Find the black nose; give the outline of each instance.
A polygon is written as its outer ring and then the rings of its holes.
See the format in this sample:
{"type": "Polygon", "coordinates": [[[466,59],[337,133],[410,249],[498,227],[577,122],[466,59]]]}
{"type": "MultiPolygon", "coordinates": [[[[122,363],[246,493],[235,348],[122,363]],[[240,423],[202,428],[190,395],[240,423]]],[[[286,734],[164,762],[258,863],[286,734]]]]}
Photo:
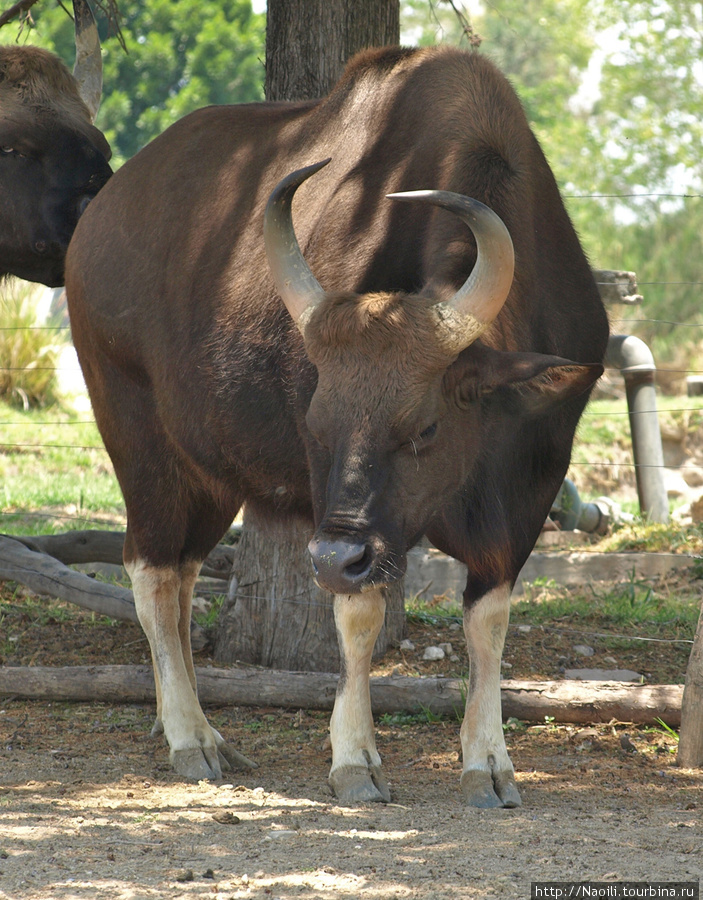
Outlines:
{"type": "Polygon", "coordinates": [[[339,538],[315,537],[310,541],[308,548],[311,558],[316,581],[320,587],[336,594],[360,593],[362,584],[370,572],[372,564],[372,552],[367,544],[339,538]]]}

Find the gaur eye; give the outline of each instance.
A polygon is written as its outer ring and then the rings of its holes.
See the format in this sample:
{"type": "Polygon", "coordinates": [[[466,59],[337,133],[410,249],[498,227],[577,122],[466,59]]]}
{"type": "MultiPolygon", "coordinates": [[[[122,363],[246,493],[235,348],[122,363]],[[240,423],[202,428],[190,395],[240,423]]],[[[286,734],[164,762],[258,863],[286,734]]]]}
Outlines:
{"type": "Polygon", "coordinates": [[[437,431],[437,423],[433,423],[433,424],[424,429],[420,434],[419,437],[421,440],[425,441],[429,440],[434,437],[437,431]]]}

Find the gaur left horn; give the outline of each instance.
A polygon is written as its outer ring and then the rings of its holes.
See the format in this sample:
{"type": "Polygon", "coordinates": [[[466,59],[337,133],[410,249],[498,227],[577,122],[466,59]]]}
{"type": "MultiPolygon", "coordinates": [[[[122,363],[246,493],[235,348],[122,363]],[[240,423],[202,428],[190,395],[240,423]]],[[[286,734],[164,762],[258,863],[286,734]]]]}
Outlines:
{"type": "Polygon", "coordinates": [[[86,0],[73,0],[75,30],[76,58],[73,73],[78,84],[81,98],[87,107],[93,123],[96,117],[100,105],[102,89],[102,62],[100,45],[97,27],[93,14],[86,0]]]}
{"type": "Polygon", "coordinates": [[[324,297],[324,292],[306,262],[301,251],[293,228],[291,207],[293,196],[298,187],[307,179],[329,163],[329,159],[295,171],[282,180],[274,189],[268,201],[264,217],[264,239],[268,262],[277,288],[293,320],[302,333],[312,311],[324,297]]]}
{"type": "Polygon", "coordinates": [[[437,303],[435,307],[454,335],[454,341],[457,349],[462,349],[472,343],[496,318],[506,300],[512,284],[514,271],[514,250],[510,235],[504,223],[496,213],[479,201],[459,194],[445,191],[424,190],[386,195],[392,199],[420,201],[438,206],[457,215],[473,232],[477,247],[477,258],[473,269],[466,281],[450,300],[437,303]]]}

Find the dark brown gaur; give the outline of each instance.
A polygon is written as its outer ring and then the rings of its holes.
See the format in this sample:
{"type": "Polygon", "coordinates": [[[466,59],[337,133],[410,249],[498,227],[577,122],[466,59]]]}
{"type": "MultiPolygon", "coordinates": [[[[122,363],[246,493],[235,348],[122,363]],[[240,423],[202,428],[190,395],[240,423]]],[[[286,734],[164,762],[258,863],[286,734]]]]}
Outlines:
{"type": "Polygon", "coordinates": [[[384,589],[405,573],[407,551],[423,537],[467,565],[464,624],[471,669],[461,737],[465,802],[478,806],[517,806],[521,801],[501,728],[500,663],[513,583],[531,551],[568,467],[574,431],[591,387],[600,374],[609,329],[598,291],[549,169],[509,82],[482,55],[443,48],[386,48],[357,55],[330,96],[317,102],[208,108],[185,117],[126,164],[100,193],[79,224],[67,258],[67,289],[74,338],[100,429],[124,494],[129,519],[124,560],[132,579],[137,611],[150,642],[157,681],[157,732],[165,732],[174,769],[190,778],[220,778],[223,765],[251,765],[208,724],[198,704],[189,639],[191,594],[201,563],[245,502],[259,519],[294,514],[310,521],[310,553],[318,583],[332,592],[343,667],[331,722],[331,787],[343,802],[390,799],[375,742],[368,678],[372,649],[384,617],[384,589]]]}
{"type": "Polygon", "coordinates": [[[65,254],[79,217],[110,176],[110,149],[103,135],[92,124],[99,108],[102,80],[102,64],[96,23],[86,0],[73,0],[75,24],[76,60],[73,76],[59,58],[39,48],[28,46],[0,46],[0,198],[2,202],[0,221],[0,275],[12,275],[53,286],[63,285],[65,254]]]}

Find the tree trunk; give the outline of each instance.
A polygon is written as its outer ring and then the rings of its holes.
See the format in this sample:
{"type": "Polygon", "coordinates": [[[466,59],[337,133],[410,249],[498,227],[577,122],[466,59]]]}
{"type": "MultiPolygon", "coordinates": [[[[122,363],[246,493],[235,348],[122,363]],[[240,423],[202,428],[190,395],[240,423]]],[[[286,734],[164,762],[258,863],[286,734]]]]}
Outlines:
{"type": "MultiPolygon", "coordinates": [[[[245,510],[245,525],[233,569],[236,578],[218,624],[215,645],[215,659],[222,662],[242,661],[292,670],[338,671],[339,657],[331,594],[317,589],[312,580],[307,545],[312,534],[308,523],[289,520],[265,527],[252,521],[245,510]]],[[[275,101],[315,99],[328,93],[338,80],[349,57],[362,48],[399,42],[399,0],[269,0],[267,10],[266,74],[266,99],[275,101]]],[[[374,657],[382,655],[390,643],[400,641],[404,635],[403,586],[401,581],[388,589],[385,625],[376,643],[374,657]]]]}
{"type": "Polygon", "coordinates": [[[703,605],[702,607],[687,669],[682,703],[680,737],[677,756],[678,765],[689,768],[703,767],[703,605]]]}
{"type": "MultiPolygon", "coordinates": [[[[228,663],[238,661],[293,671],[335,672],[339,670],[339,655],[333,611],[333,595],[316,587],[312,579],[307,545],[312,535],[311,524],[299,518],[264,523],[256,520],[245,510],[244,529],[236,549],[229,595],[220,614],[215,641],[214,659],[228,663]]],[[[376,642],[374,657],[382,656],[390,644],[402,640],[405,625],[402,582],[386,592],[386,621],[376,642]]]]}
{"type": "Polygon", "coordinates": [[[267,10],[266,63],[265,95],[267,100],[298,100],[315,99],[327,95],[341,75],[348,59],[358,51],[369,47],[397,44],[399,40],[399,0],[274,0],[269,0],[267,10]]]}

